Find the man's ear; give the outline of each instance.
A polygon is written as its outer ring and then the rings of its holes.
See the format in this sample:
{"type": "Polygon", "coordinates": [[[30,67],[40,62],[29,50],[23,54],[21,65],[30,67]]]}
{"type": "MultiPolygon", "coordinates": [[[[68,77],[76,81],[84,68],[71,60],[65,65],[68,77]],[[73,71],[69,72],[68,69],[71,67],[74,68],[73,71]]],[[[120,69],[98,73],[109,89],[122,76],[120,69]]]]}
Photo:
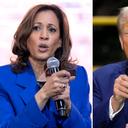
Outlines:
{"type": "Polygon", "coordinates": [[[122,50],[124,50],[124,44],[121,36],[119,34],[119,38],[122,50]]]}

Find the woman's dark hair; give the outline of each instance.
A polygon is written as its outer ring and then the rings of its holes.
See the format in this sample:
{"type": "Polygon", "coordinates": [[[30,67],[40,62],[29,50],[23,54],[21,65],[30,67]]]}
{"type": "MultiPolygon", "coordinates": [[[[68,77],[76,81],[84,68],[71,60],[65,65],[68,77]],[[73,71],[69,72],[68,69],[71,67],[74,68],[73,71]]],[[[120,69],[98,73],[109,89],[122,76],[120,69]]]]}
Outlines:
{"type": "Polygon", "coordinates": [[[75,64],[74,65],[72,59],[69,60],[69,57],[72,45],[69,32],[69,26],[67,18],[65,14],[58,6],[54,5],[50,5],[40,4],[41,5],[37,5],[30,9],[20,24],[15,34],[14,35],[14,43],[12,51],[16,56],[17,54],[17,58],[15,62],[13,60],[12,63],[12,68],[14,72],[19,73],[17,72],[22,72],[25,67],[27,66],[29,54],[30,54],[27,48],[27,41],[32,31],[33,26],[34,22],[36,16],[39,12],[44,11],[50,10],[54,12],[58,19],[59,23],[60,33],[60,37],[62,41],[62,47],[57,49],[55,53],[55,57],[59,59],[61,64],[61,69],[71,70],[74,68],[75,64]]]}

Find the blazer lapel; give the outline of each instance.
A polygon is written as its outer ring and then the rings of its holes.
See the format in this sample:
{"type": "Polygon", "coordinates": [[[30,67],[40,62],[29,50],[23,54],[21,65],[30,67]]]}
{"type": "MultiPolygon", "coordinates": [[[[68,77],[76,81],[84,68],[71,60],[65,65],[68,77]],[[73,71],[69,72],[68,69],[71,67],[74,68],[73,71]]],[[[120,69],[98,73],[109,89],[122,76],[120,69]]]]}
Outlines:
{"type": "Polygon", "coordinates": [[[29,68],[25,70],[26,71],[17,75],[16,84],[18,87],[22,89],[19,94],[24,103],[27,104],[32,97],[33,97],[36,92],[37,92],[38,88],[36,84],[36,79],[33,71],[31,67],[29,67],[29,68]]]}
{"type": "MultiPolygon", "coordinates": [[[[20,91],[19,95],[24,103],[27,104],[30,100],[40,88],[39,87],[38,85],[37,87],[37,83],[36,78],[31,66],[30,66],[22,73],[17,74],[16,83],[16,84],[21,91],[20,91]]],[[[52,100],[54,99],[50,99],[49,102],[49,110],[57,115],[58,113],[56,109],[55,101],[52,100]]]]}

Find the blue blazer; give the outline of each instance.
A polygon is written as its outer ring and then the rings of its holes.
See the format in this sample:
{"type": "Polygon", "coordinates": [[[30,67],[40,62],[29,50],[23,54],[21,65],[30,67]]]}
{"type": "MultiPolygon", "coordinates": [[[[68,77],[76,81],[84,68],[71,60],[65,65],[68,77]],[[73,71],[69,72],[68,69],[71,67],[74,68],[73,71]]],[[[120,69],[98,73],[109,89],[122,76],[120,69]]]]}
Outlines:
{"type": "Polygon", "coordinates": [[[116,115],[112,121],[109,118],[109,102],[110,98],[113,94],[113,88],[114,82],[117,77],[122,74],[126,74],[128,71],[128,61],[124,61],[116,63],[112,64],[109,64],[95,71],[93,77],[93,106],[94,110],[93,112],[93,116],[94,122],[93,120],[94,128],[125,128],[126,124],[127,122],[128,124],[128,100],[125,101],[125,104],[122,110],[116,115]]]}
{"type": "Polygon", "coordinates": [[[10,65],[0,66],[0,128],[57,128],[60,126],[64,128],[90,128],[90,114],[89,93],[89,86],[85,69],[83,67],[77,66],[76,71],[76,78],[70,82],[70,95],[72,103],[71,111],[68,118],[66,119],[62,119],[58,117],[58,114],[56,110],[55,102],[54,102],[51,98],[49,102],[41,112],[38,107],[34,97],[35,93],[39,90],[39,86],[37,84],[35,76],[31,66],[28,67],[24,72],[17,74],[16,74],[11,71],[11,67],[10,65]]]}

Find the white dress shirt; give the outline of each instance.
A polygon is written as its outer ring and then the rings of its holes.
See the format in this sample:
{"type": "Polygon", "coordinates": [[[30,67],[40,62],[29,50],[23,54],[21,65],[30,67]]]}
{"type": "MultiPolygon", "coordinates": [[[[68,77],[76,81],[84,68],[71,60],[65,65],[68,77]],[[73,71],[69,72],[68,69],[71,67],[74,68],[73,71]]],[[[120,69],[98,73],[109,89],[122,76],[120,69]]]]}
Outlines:
{"type": "Polygon", "coordinates": [[[109,117],[111,121],[121,110],[122,110],[124,106],[124,101],[122,104],[118,110],[119,111],[114,112],[112,106],[112,97],[113,97],[112,95],[109,101],[109,117]]]}

